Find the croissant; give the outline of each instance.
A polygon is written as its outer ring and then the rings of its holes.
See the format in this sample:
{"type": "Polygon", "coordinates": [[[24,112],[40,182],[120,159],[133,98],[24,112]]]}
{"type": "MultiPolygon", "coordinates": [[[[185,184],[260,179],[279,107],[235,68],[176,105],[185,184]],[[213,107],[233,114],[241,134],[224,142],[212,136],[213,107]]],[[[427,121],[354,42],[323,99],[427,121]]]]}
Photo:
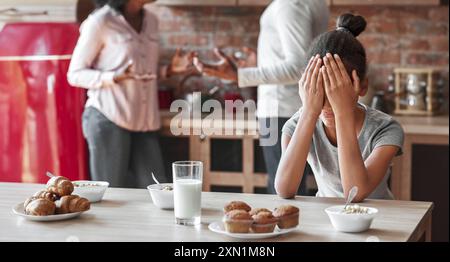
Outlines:
{"type": "Polygon", "coordinates": [[[28,198],[27,198],[24,203],[24,211],[28,205],[28,204],[37,199],[39,198],[33,196],[28,198]]]}
{"type": "Polygon", "coordinates": [[[60,197],[64,196],[69,195],[73,192],[74,188],[74,186],[70,180],[66,178],[61,176],[56,176],[58,177],[52,177],[47,183],[47,191],[51,193],[55,194],[60,197]]]}
{"type": "Polygon", "coordinates": [[[27,215],[42,216],[52,215],[55,213],[56,207],[55,203],[49,200],[40,198],[41,199],[35,199],[31,201],[27,204],[25,208],[25,212],[27,215]]]}
{"type": "Polygon", "coordinates": [[[64,196],[60,199],[58,204],[59,204],[56,211],[58,214],[62,214],[78,212],[86,211],[90,209],[90,203],[88,199],[79,197],[80,196],[74,195],[67,195],[69,196],[64,196]]]}
{"type": "Polygon", "coordinates": [[[34,194],[33,197],[37,198],[41,198],[49,200],[53,202],[57,200],[58,198],[56,194],[43,190],[41,191],[39,191],[34,194]]]}

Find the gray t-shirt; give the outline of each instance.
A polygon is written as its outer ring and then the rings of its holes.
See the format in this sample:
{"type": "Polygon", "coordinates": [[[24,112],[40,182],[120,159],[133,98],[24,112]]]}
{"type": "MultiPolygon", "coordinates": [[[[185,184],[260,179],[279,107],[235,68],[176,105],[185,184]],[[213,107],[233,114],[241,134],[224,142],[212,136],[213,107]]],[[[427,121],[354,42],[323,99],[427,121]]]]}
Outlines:
{"type": "MultiPolygon", "coordinates": [[[[312,139],[311,147],[310,147],[307,160],[313,171],[318,188],[317,196],[324,197],[344,197],[339,168],[337,147],[332,144],[326,136],[322,121],[319,119],[316,124],[312,139]]],[[[403,130],[399,123],[392,118],[391,116],[361,104],[359,105],[365,109],[365,117],[363,126],[358,137],[359,144],[362,155],[364,161],[368,158],[375,148],[386,145],[398,146],[399,148],[397,155],[401,155],[404,136],[403,130]]],[[[393,199],[393,196],[388,187],[388,179],[391,173],[391,168],[389,168],[384,178],[375,190],[370,194],[368,198],[377,199],[393,199]]],[[[282,130],[283,133],[292,137],[298,121],[300,112],[297,112],[287,121],[282,130]]]]}

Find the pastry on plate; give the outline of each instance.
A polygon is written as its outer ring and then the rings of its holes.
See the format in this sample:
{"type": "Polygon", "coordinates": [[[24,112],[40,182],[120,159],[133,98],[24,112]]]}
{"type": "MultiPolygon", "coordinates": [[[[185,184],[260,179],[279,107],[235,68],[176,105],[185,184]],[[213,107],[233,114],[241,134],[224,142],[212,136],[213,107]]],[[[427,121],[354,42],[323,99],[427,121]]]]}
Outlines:
{"type": "Polygon", "coordinates": [[[251,207],[246,203],[242,201],[232,201],[223,207],[225,208],[223,209],[225,213],[229,212],[233,210],[243,210],[247,212],[249,212],[251,209],[251,207]]]}
{"type": "Polygon", "coordinates": [[[25,211],[27,209],[25,208],[29,205],[28,204],[37,199],[39,199],[33,196],[28,198],[27,198],[24,203],[23,206],[25,211]]]}
{"type": "Polygon", "coordinates": [[[42,190],[37,192],[32,196],[36,198],[41,198],[49,200],[53,202],[57,200],[58,198],[58,196],[56,194],[49,192],[45,190],[42,190]]]}
{"type": "Polygon", "coordinates": [[[253,216],[261,212],[268,212],[272,213],[271,212],[269,209],[265,208],[252,208],[250,212],[249,212],[251,216],[253,216]]]}
{"type": "Polygon", "coordinates": [[[278,207],[275,209],[273,213],[274,217],[278,218],[278,228],[283,229],[295,227],[299,224],[299,215],[300,211],[297,207],[290,205],[285,205],[278,207]]]}
{"type": "Polygon", "coordinates": [[[236,209],[237,210],[232,210],[226,213],[224,217],[224,220],[225,230],[230,233],[248,233],[251,226],[253,222],[252,218],[248,212],[244,210],[236,209]]]}
{"type": "Polygon", "coordinates": [[[49,200],[41,198],[37,198],[39,199],[33,199],[29,201],[25,207],[25,212],[27,215],[40,216],[45,216],[52,215],[55,213],[56,207],[55,203],[49,200]]]}
{"type": "Polygon", "coordinates": [[[254,233],[271,233],[274,231],[276,224],[277,226],[278,219],[274,217],[270,211],[268,212],[262,211],[252,216],[254,222],[251,227],[251,232],[254,233]]]}
{"type": "Polygon", "coordinates": [[[60,176],[55,176],[50,179],[47,183],[47,191],[51,193],[55,194],[59,197],[61,197],[69,195],[73,192],[74,188],[74,186],[72,182],[68,179],[64,177],[60,176]]]}
{"type": "Polygon", "coordinates": [[[86,211],[90,209],[90,203],[86,198],[82,198],[76,195],[67,195],[69,196],[64,196],[58,201],[57,202],[57,206],[56,213],[58,214],[62,214],[78,212],[86,211]]]}

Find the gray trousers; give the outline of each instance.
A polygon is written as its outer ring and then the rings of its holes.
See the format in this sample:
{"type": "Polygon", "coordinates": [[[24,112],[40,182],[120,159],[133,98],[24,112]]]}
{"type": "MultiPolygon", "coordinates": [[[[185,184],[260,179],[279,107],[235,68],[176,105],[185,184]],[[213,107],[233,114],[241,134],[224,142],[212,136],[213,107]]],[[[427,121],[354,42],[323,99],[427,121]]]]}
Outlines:
{"type": "Polygon", "coordinates": [[[83,113],[83,119],[82,123],[84,136],[87,140],[89,151],[89,157],[90,175],[92,180],[103,181],[108,181],[112,187],[144,188],[150,184],[154,184],[151,174],[152,171],[160,182],[167,182],[164,172],[164,167],[157,132],[133,132],[117,126],[96,109],[92,107],[87,107],[83,113]]]}
{"type": "MultiPolygon", "coordinates": [[[[276,194],[274,184],[276,173],[281,157],[281,144],[282,128],[289,118],[259,118],[259,129],[267,133],[265,134],[260,134],[260,139],[267,139],[268,135],[276,138],[276,143],[272,145],[264,146],[264,142],[260,142],[263,152],[266,170],[268,177],[267,193],[272,194],[276,194]]],[[[307,195],[306,176],[312,173],[311,169],[307,162],[306,164],[302,181],[297,193],[299,195],[307,195]]]]}

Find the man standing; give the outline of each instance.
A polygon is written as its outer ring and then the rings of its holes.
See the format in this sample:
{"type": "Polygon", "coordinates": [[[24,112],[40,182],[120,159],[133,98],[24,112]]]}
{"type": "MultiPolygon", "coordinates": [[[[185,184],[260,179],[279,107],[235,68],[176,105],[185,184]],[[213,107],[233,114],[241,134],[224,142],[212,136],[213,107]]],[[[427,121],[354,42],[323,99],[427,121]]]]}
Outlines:
{"type": "Polygon", "coordinates": [[[302,70],[308,58],[305,57],[307,50],[315,37],[326,30],[328,26],[329,11],[325,0],[274,0],[265,10],[260,20],[260,29],[257,58],[249,49],[243,51],[247,54],[247,59],[238,64],[239,68],[234,65],[233,61],[219,50],[215,50],[216,55],[221,59],[220,63],[215,65],[207,65],[194,58],[194,63],[200,71],[207,75],[214,76],[224,79],[237,81],[240,87],[258,86],[258,94],[257,115],[259,120],[260,140],[269,177],[268,192],[275,193],[274,184],[275,175],[281,155],[281,129],[286,121],[298,110],[301,105],[297,83],[301,76],[302,70]]]}

